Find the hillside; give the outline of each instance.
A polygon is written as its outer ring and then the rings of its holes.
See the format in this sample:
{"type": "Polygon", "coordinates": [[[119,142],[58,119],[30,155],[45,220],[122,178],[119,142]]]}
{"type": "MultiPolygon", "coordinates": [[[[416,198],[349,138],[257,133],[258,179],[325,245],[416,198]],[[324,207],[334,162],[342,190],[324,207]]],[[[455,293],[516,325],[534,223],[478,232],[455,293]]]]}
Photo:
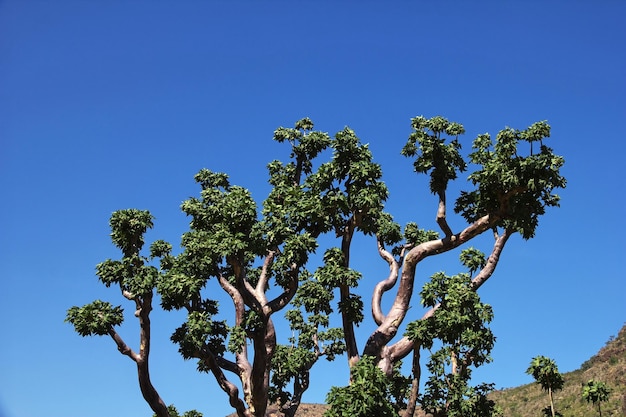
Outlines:
{"type": "MultiPolygon", "coordinates": [[[[582,364],[580,369],[563,374],[565,383],[562,391],[558,391],[554,395],[556,409],[565,417],[588,417],[597,415],[597,410],[581,399],[582,385],[591,379],[605,382],[612,390],[609,401],[602,404],[602,417],[626,417],[626,325],[624,325],[615,338],[611,338],[607,343],[598,353],[582,364]]],[[[542,415],[541,410],[548,405],[549,400],[546,393],[541,391],[539,385],[533,383],[517,387],[494,392],[491,396],[502,409],[504,417],[537,417],[542,415]]],[[[295,417],[321,417],[327,406],[319,404],[302,404],[295,417]]],[[[275,408],[270,408],[268,415],[273,417],[278,415],[275,408]]],[[[416,412],[416,417],[420,417],[424,415],[416,412]]],[[[558,364],[558,357],[554,357],[556,361],[558,364]]],[[[235,417],[234,413],[228,417],[235,417]]]]}
{"type": "MultiPolygon", "coordinates": [[[[602,416],[607,417],[626,416],[626,326],[623,326],[616,338],[612,339],[595,355],[583,364],[580,369],[563,374],[565,384],[563,390],[554,393],[555,405],[556,409],[566,417],[580,417],[597,415],[597,410],[581,398],[582,385],[591,379],[604,382],[611,387],[612,391],[608,402],[602,404],[602,416]]],[[[502,409],[505,417],[534,417],[542,415],[541,410],[549,404],[547,393],[542,392],[538,384],[534,383],[493,393],[492,397],[502,409]]],[[[556,361],[558,364],[558,357],[554,357],[556,361]]]]}

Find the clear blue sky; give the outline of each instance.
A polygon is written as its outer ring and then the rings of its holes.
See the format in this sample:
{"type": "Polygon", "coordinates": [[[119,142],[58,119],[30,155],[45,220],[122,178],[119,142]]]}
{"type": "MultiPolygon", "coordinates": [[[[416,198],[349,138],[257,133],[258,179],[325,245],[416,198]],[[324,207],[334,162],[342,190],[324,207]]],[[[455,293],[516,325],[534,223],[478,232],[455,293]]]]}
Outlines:
{"type": "MultiPolygon", "coordinates": [[[[110,338],[80,338],[64,320],[66,309],[98,298],[125,305],[130,316],[120,333],[135,347],[137,330],[130,307],[115,290],[100,285],[93,272],[97,262],[120,256],[109,241],[108,218],[114,210],[132,207],[151,210],[157,221],[148,239],[166,239],[177,245],[188,224],[178,205],[198,190],[192,176],[202,167],[231,174],[232,182],[247,187],[260,202],[268,189],[265,165],[272,159],[285,159],[289,152],[271,140],[273,130],[309,116],[319,129],[333,134],[348,124],[371,149],[392,192],[388,208],[402,223],[411,220],[432,229],[436,202],[399,152],[410,132],[410,117],[442,115],[466,125],[465,150],[476,135],[509,126],[521,129],[541,119],[553,125],[551,146],[566,158],[567,189],[561,192],[562,206],[543,217],[535,240],[524,242],[517,236],[509,243],[494,277],[479,291],[484,300],[494,306],[495,362],[475,375],[502,388],[532,381],[524,372],[533,355],[553,356],[562,371],[575,370],[626,322],[624,180],[626,100],[625,1],[341,2],[163,1],[0,1],[0,280],[0,414],[4,417],[149,417],[151,413],[139,394],[133,362],[119,354],[110,338]]],[[[183,317],[155,311],[151,376],[162,397],[182,410],[196,408],[207,416],[222,416],[232,411],[211,376],[195,374],[194,363],[184,363],[167,337],[183,317]]],[[[329,386],[346,384],[345,360],[319,367],[304,401],[321,403],[329,386]]],[[[372,242],[363,242],[353,262],[370,271],[365,278],[374,281],[383,273],[372,242]]],[[[430,260],[419,271],[421,281],[438,269],[457,274],[459,267],[450,256],[445,262],[430,260]]]]}

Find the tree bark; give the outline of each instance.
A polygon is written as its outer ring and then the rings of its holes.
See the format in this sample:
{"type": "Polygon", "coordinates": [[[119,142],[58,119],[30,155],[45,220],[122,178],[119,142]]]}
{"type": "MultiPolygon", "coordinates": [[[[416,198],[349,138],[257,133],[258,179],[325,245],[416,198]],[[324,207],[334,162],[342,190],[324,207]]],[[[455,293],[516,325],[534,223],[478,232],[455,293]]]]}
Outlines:
{"type": "Polygon", "coordinates": [[[404,417],[413,417],[415,412],[419,393],[419,385],[421,376],[420,357],[420,347],[417,343],[413,349],[413,358],[412,369],[413,377],[411,386],[411,390],[406,411],[405,409],[404,417]]]}
{"type": "MultiPolygon", "coordinates": [[[[383,324],[371,335],[364,354],[379,355],[379,367],[389,375],[395,362],[407,356],[413,350],[414,342],[404,337],[394,344],[389,346],[385,345],[397,333],[397,327],[404,318],[408,310],[409,303],[413,290],[413,285],[416,264],[427,256],[449,250],[456,247],[488,229],[495,220],[491,221],[486,216],[467,228],[462,232],[454,236],[449,243],[443,242],[447,239],[423,243],[409,252],[412,257],[410,261],[405,260],[397,296],[390,313],[383,324]],[[395,314],[396,324],[390,321],[391,314],[395,314]],[[405,294],[403,298],[399,296],[401,292],[405,294]]],[[[501,235],[497,236],[494,246],[485,266],[472,280],[473,289],[477,290],[494,272],[506,243],[512,234],[512,230],[504,230],[501,235]]],[[[430,317],[439,306],[435,306],[424,314],[423,319],[430,317]]]]}
{"type": "Polygon", "coordinates": [[[436,254],[446,252],[463,244],[492,227],[500,217],[490,215],[486,215],[469,226],[460,233],[441,239],[422,243],[409,251],[405,256],[398,290],[393,304],[384,320],[369,338],[364,349],[364,354],[380,358],[384,350],[390,353],[402,346],[402,351],[393,353],[400,353],[406,356],[412,350],[412,342],[406,341],[399,345],[386,347],[390,340],[396,335],[399,325],[404,319],[408,311],[413,293],[416,268],[417,264],[427,257],[436,254]]]}
{"type": "Polygon", "coordinates": [[[169,412],[167,407],[152,384],[149,373],[149,359],[151,340],[151,331],[149,315],[152,309],[152,292],[144,295],[139,313],[140,331],[140,340],[139,359],[137,362],[138,377],[141,391],[145,400],[158,417],[169,417],[169,412]]]}
{"type": "Polygon", "coordinates": [[[143,299],[136,298],[135,300],[139,308],[136,313],[140,324],[140,346],[139,353],[134,352],[124,341],[112,326],[107,332],[116,344],[120,353],[128,357],[136,363],[140,390],[144,399],[155,413],[159,417],[169,417],[169,411],[166,405],[152,384],[149,373],[150,332],[150,322],[149,315],[152,308],[152,293],[143,295],[143,299]]]}
{"type": "MultiPolygon", "coordinates": [[[[345,311],[342,311],[342,322],[343,328],[349,367],[351,368],[358,362],[359,358],[358,350],[354,328],[354,324],[352,320],[345,311]]],[[[350,246],[356,224],[356,219],[353,217],[345,228],[342,238],[342,250],[345,260],[345,267],[349,269],[350,261],[350,246]]],[[[340,286],[340,296],[342,302],[348,300],[350,293],[348,285],[344,284],[340,286]]]]}

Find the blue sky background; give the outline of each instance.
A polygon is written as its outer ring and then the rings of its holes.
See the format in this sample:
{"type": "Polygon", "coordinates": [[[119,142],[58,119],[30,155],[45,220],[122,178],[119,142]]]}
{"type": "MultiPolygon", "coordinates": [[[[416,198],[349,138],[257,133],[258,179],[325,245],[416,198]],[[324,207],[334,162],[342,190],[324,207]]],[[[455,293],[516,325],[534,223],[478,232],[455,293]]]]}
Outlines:
{"type": "MultiPolygon", "coordinates": [[[[178,205],[198,191],[192,176],[202,167],[229,173],[233,183],[247,187],[260,202],[269,190],[265,166],[270,160],[288,158],[288,150],[271,140],[273,131],[308,115],[320,130],[333,134],[348,124],[372,150],[391,192],[388,209],[402,223],[411,220],[433,229],[437,201],[427,191],[427,183],[412,173],[412,162],[398,155],[410,132],[410,117],[441,115],[466,125],[465,151],[476,135],[509,126],[522,129],[539,120],[547,120],[553,128],[550,146],[566,158],[567,189],[561,192],[562,208],[547,212],[534,239],[525,243],[517,235],[508,244],[495,275],[479,292],[495,309],[493,329],[498,339],[492,362],[475,376],[503,388],[531,382],[525,371],[531,358],[540,353],[554,358],[562,371],[574,370],[598,350],[626,322],[626,286],[623,274],[624,240],[624,171],[626,103],[625,1],[350,2],[154,1],[23,1],[0,0],[0,280],[0,414],[4,417],[149,417],[151,412],[139,394],[133,362],[119,354],[110,338],[80,338],[64,320],[66,309],[98,298],[125,305],[129,318],[120,333],[136,348],[137,331],[130,305],[115,291],[99,284],[93,270],[97,262],[120,256],[109,240],[108,218],[113,211],[131,207],[151,210],[157,221],[147,240],[165,239],[177,245],[188,224],[178,205]]],[[[152,378],[165,401],[183,410],[196,408],[207,416],[224,416],[232,411],[211,376],[197,374],[193,363],[183,361],[167,338],[183,317],[153,312],[152,378]]],[[[344,385],[348,376],[344,359],[330,365],[320,363],[304,401],[322,403],[330,385],[344,385]]],[[[374,241],[358,240],[354,262],[371,285],[387,272],[376,256],[374,241]]],[[[422,282],[436,271],[461,272],[453,256],[431,258],[418,269],[422,282]]],[[[359,336],[361,345],[372,326],[367,322],[359,336]]],[[[488,252],[491,238],[475,243],[488,252]]],[[[458,230],[464,223],[456,218],[451,225],[458,230]]]]}

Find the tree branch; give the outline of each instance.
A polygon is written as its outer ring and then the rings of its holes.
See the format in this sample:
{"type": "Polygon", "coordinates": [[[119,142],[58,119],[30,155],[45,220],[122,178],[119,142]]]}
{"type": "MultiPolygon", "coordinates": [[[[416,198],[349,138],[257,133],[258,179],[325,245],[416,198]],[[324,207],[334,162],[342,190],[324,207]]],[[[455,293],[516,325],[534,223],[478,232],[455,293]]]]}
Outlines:
{"type": "MultiPolygon", "coordinates": [[[[357,362],[359,357],[354,328],[354,324],[351,317],[348,316],[347,312],[341,311],[342,321],[349,366],[351,367],[357,362]]],[[[341,249],[345,260],[345,267],[349,268],[350,263],[349,262],[351,241],[354,233],[356,218],[353,216],[345,227],[342,236],[342,245],[341,249]]],[[[349,300],[350,292],[347,284],[340,284],[340,297],[342,302],[349,300]]]]}
{"type": "Polygon", "coordinates": [[[413,349],[412,371],[413,377],[411,385],[411,389],[406,409],[403,417],[413,417],[414,415],[419,394],[419,385],[421,376],[420,357],[420,345],[415,342],[413,349]]]}
{"type": "Polygon", "coordinates": [[[211,352],[204,348],[201,352],[201,359],[206,366],[210,369],[220,387],[228,396],[230,405],[237,411],[237,415],[241,417],[247,417],[250,415],[247,411],[244,402],[238,397],[238,387],[228,380],[224,374],[215,357],[211,352]]]}
{"type": "Polygon", "coordinates": [[[272,314],[284,308],[292,300],[296,293],[298,286],[298,271],[297,267],[294,263],[291,267],[290,274],[291,275],[288,288],[275,298],[267,303],[267,307],[269,308],[269,314],[272,314]]]}
{"type": "MultiPolygon", "coordinates": [[[[485,215],[467,227],[459,233],[442,239],[425,242],[413,248],[406,254],[403,264],[399,287],[393,304],[384,320],[370,336],[363,351],[365,355],[381,357],[383,349],[387,352],[393,351],[394,347],[386,345],[396,334],[400,324],[404,319],[408,311],[413,293],[416,267],[419,262],[429,256],[449,251],[461,245],[494,226],[501,217],[494,215],[485,215]]],[[[402,342],[403,348],[401,352],[405,357],[411,350],[411,346],[402,340],[393,345],[395,346],[402,342]]]]}
{"type": "MultiPolygon", "coordinates": [[[[243,297],[237,288],[228,282],[228,281],[221,273],[218,277],[218,282],[223,289],[228,293],[232,300],[235,310],[235,326],[242,326],[245,312],[245,305],[243,297]]],[[[241,352],[236,355],[237,359],[237,367],[244,369],[249,369],[251,366],[247,358],[247,345],[244,340],[241,352]]],[[[239,370],[235,372],[240,376],[242,371],[239,370]]]]}
{"type": "Polygon", "coordinates": [[[115,342],[117,346],[120,353],[127,356],[135,362],[139,360],[140,356],[131,349],[124,341],[121,337],[112,326],[109,329],[108,333],[115,342]]]}
{"type": "Polygon", "coordinates": [[[276,254],[277,253],[273,251],[269,251],[265,258],[263,265],[261,274],[258,282],[255,289],[257,294],[265,293],[268,284],[269,276],[269,269],[272,264],[276,254]]]}
{"type": "Polygon", "coordinates": [[[446,215],[446,195],[445,190],[442,189],[437,192],[439,199],[436,221],[444,233],[447,238],[453,235],[452,231],[449,226],[447,222],[446,215]]]}
{"type": "Polygon", "coordinates": [[[400,263],[385,249],[381,240],[377,238],[378,251],[380,256],[389,264],[390,273],[388,277],[378,283],[374,289],[372,296],[372,316],[377,325],[380,325],[385,319],[381,306],[382,298],[383,294],[392,288],[396,283],[399,275],[400,263]]]}
{"type": "Polygon", "coordinates": [[[239,261],[233,257],[229,257],[227,261],[233,268],[235,279],[237,283],[237,290],[243,298],[248,306],[259,312],[262,310],[262,304],[256,296],[255,289],[251,285],[246,278],[244,269],[239,261]]]}
{"type": "MultiPolygon", "coordinates": [[[[513,230],[507,229],[497,238],[491,253],[484,268],[472,279],[472,289],[476,290],[481,286],[492,276],[494,272],[506,243],[513,233],[513,230]]],[[[393,345],[387,346],[384,350],[384,355],[388,357],[389,362],[393,363],[405,357],[411,352],[414,342],[404,337],[393,345]]],[[[439,304],[426,312],[421,319],[422,320],[431,317],[439,307],[439,304]]]]}

